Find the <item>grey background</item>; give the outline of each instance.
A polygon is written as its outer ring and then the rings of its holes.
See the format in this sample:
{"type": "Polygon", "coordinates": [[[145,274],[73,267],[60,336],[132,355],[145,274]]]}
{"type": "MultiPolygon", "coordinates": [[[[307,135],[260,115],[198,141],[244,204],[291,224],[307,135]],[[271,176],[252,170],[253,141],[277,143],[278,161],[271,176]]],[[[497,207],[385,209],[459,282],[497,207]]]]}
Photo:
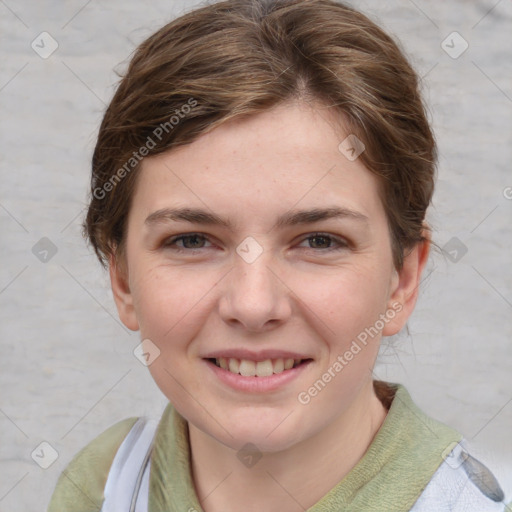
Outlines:
{"type": "MultiPolygon", "coordinates": [[[[0,201],[1,252],[0,279],[1,389],[0,400],[0,511],[41,510],[45,508],[60,472],[86,443],[119,419],[144,414],[158,418],[167,402],[132,351],[139,343],[138,334],[129,332],[118,321],[107,277],[81,238],[80,225],[86,200],[90,158],[104,107],[112,95],[117,78],[113,69],[122,70],[134,47],[168,20],[199,3],[180,1],[28,1],[0,0],[0,106],[1,110],[0,201]],[[30,454],[45,440],[59,453],[56,461],[45,470],[35,463],[30,454]],[[30,45],[45,30],[58,42],[58,50],[43,60],[30,45]],[[58,252],[43,263],[31,250],[43,236],[51,240],[58,252]]],[[[405,383],[418,404],[429,414],[459,429],[470,441],[477,456],[493,469],[512,500],[512,347],[512,248],[512,181],[512,2],[508,0],[451,1],[369,0],[353,3],[399,38],[420,75],[440,147],[439,174],[434,204],[428,217],[434,229],[434,239],[441,248],[456,236],[447,248],[459,251],[448,256],[441,252],[433,253],[408,334],[386,341],[375,372],[380,378],[405,383]],[[449,57],[440,44],[455,30],[470,44],[459,58],[449,57]]],[[[43,447],[38,460],[49,462],[51,449],[43,447]]],[[[445,42],[456,50],[461,47],[453,36],[445,42]]]]}

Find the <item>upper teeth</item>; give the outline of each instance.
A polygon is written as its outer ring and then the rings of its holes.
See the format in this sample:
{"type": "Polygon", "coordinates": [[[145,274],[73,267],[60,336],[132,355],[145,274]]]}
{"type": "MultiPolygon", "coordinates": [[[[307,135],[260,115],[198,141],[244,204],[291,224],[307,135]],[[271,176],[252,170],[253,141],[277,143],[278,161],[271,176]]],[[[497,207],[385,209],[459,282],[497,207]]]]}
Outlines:
{"type": "Polygon", "coordinates": [[[250,360],[220,357],[216,359],[216,365],[233,373],[240,374],[247,377],[255,376],[262,377],[269,376],[275,373],[280,373],[285,370],[290,369],[295,365],[300,363],[302,359],[296,359],[290,358],[284,359],[282,358],[273,360],[269,359],[257,362],[250,360]]]}

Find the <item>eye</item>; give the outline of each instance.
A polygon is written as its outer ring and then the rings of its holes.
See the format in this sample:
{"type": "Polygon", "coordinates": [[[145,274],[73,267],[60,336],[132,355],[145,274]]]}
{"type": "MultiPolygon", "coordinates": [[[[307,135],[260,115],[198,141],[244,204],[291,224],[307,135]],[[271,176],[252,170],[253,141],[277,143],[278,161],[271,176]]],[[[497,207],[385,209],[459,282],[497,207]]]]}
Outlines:
{"type": "Polygon", "coordinates": [[[177,251],[181,251],[185,249],[189,250],[206,248],[205,243],[210,243],[207,238],[207,237],[199,233],[191,233],[187,234],[184,234],[173,237],[164,241],[163,246],[167,248],[173,248],[177,250],[177,251]]]}
{"type": "MultiPolygon", "coordinates": [[[[200,249],[207,249],[213,246],[206,236],[200,233],[188,233],[175,236],[165,240],[162,244],[163,248],[168,248],[179,252],[192,251],[200,249]]],[[[299,245],[307,249],[325,252],[345,249],[349,247],[349,243],[342,238],[332,235],[324,233],[313,233],[304,239],[299,245]],[[304,242],[309,245],[304,247],[304,242]]]]}
{"type": "Polygon", "coordinates": [[[349,247],[349,245],[347,241],[343,239],[329,234],[323,233],[314,233],[305,238],[302,243],[306,242],[310,244],[308,248],[312,249],[328,251],[345,249],[349,247]]]}

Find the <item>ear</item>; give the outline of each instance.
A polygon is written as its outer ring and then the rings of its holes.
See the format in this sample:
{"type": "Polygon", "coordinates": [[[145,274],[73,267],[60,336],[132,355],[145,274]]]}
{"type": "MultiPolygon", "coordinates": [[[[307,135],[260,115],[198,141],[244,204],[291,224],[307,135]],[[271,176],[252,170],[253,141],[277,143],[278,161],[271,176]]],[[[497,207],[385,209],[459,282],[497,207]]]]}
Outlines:
{"type": "Polygon", "coordinates": [[[403,328],[414,309],[418,295],[421,278],[422,273],[427,263],[430,249],[430,234],[426,229],[423,233],[425,240],[416,244],[409,252],[405,254],[402,269],[396,270],[392,280],[391,293],[388,303],[388,312],[395,311],[393,318],[389,313],[386,315],[389,319],[382,332],[383,336],[390,336],[396,334],[403,328]]]}
{"type": "Polygon", "coordinates": [[[118,262],[115,256],[111,256],[109,260],[109,267],[111,286],[120,319],[126,327],[133,331],[139,330],[139,326],[135,311],[133,300],[129,285],[127,266],[118,262]]]}

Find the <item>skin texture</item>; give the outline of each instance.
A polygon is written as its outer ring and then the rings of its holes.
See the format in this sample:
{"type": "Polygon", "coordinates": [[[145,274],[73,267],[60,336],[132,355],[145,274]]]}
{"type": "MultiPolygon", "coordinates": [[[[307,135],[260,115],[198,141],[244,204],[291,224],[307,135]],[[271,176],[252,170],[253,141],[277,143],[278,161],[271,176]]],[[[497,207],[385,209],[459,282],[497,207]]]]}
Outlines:
{"type": "Polygon", "coordinates": [[[393,266],[390,235],[375,176],[357,160],[349,161],[337,148],[347,135],[336,128],[330,109],[292,101],[250,118],[231,121],[200,137],[193,144],[144,160],[128,220],[125,261],[110,260],[112,286],[121,321],[157,346],[161,353],[148,368],[161,390],[189,422],[193,476],[198,495],[206,512],[243,510],[294,511],[312,506],[353,468],[365,452],[387,413],[373,391],[372,373],[381,337],[398,333],[414,308],[421,273],[428,256],[428,242],[421,243],[408,252],[400,273],[393,266]],[[249,393],[231,389],[217,379],[203,358],[209,351],[232,348],[293,350],[314,360],[297,378],[273,392],[249,393]],[[378,335],[374,336],[310,402],[304,405],[297,399],[343,355],[357,336],[392,308],[395,313],[378,335]],[[330,206],[349,209],[366,217],[365,221],[351,216],[283,227],[275,225],[278,217],[286,213],[330,206]],[[147,223],[146,218],[158,210],[178,207],[199,208],[228,220],[233,227],[171,220],[147,223]],[[253,237],[264,250],[254,262],[248,264],[235,250],[247,236],[253,237]],[[256,465],[247,468],[235,455],[247,443],[253,443],[263,455],[256,465]],[[174,236],[199,232],[207,238],[172,241],[174,236]],[[334,238],[311,238],[317,232],[334,238]]]}

